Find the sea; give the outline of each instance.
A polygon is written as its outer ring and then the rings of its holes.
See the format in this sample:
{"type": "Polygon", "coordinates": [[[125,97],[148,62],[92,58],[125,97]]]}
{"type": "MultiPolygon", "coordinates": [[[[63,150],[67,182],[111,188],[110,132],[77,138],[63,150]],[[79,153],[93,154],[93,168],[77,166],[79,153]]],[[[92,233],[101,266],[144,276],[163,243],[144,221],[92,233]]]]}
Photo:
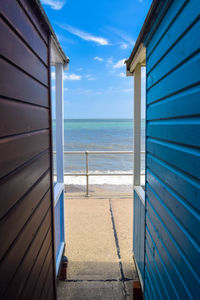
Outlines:
{"type": "MultiPolygon", "coordinates": [[[[64,119],[64,151],[133,151],[133,119],[64,119]]],[[[129,154],[104,154],[100,155],[89,155],[89,172],[94,173],[127,173],[127,172],[131,173],[133,169],[133,156],[129,154]]],[[[64,173],[84,173],[86,169],[85,155],[78,155],[68,154],[64,156],[64,173]]],[[[132,184],[132,176],[90,176],[90,183],[95,184],[132,184]]],[[[85,185],[85,177],[65,176],[65,183],[72,184],[76,184],[85,185]]],[[[145,121],[141,120],[141,149],[143,152],[145,145],[145,121]]],[[[53,131],[54,151],[55,149],[56,121],[53,119],[53,131]]],[[[144,170],[144,158],[142,155],[141,164],[141,169],[144,170]]],[[[54,165],[56,165],[56,156],[54,156],[54,165]]]]}

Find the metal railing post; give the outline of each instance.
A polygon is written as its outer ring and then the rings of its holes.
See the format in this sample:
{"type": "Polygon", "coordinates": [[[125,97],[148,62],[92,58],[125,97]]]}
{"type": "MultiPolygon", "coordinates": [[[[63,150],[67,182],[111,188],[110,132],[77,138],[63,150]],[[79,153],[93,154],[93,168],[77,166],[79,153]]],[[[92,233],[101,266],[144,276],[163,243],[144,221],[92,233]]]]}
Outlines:
{"type": "Polygon", "coordinates": [[[88,172],[89,174],[88,161],[88,151],[85,152],[86,156],[86,197],[89,197],[89,175],[88,172]]]}
{"type": "MultiPolygon", "coordinates": [[[[124,173],[120,172],[116,173],[107,173],[93,172],[89,173],[89,155],[98,155],[121,154],[125,154],[130,155],[134,154],[134,151],[64,151],[64,156],[65,154],[78,155],[86,155],[86,172],[74,173],[65,173],[64,171],[64,176],[85,176],[86,178],[86,197],[89,197],[89,176],[131,176],[135,175],[131,172],[132,173],[124,173]]],[[[140,175],[144,175],[145,173],[140,170],[140,175]]],[[[145,154],[145,151],[141,151],[141,154],[145,154]]],[[[53,154],[56,154],[56,151],[53,151],[53,154]]]]}

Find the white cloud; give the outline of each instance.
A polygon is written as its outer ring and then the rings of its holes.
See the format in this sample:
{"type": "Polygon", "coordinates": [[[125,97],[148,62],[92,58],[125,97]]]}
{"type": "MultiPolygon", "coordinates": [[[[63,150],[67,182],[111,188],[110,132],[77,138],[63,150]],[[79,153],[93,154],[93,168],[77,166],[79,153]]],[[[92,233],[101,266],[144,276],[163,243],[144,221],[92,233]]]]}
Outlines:
{"type": "Polygon", "coordinates": [[[107,63],[109,64],[113,64],[113,58],[111,57],[109,58],[107,58],[107,63]]]}
{"type": "Polygon", "coordinates": [[[43,3],[41,4],[48,5],[53,9],[56,10],[58,10],[62,9],[65,4],[65,1],[55,0],[42,0],[41,2],[43,3]]]}
{"type": "MultiPolygon", "coordinates": [[[[81,80],[82,76],[81,75],[73,74],[64,74],[64,80],[81,80]]],[[[54,81],[55,77],[55,72],[51,72],[51,77],[54,81]]]]}
{"type": "Polygon", "coordinates": [[[82,76],[81,75],[71,74],[65,74],[64,76],[64,80],[73,80],[78,81],[76,80],[81,80],[82,76]]]}
{"type": "Polygon", "coordinates": [[[122,47],[120,48],[124,50],[128,48],[128,44],[126,43],[122,43],[120,47],[122,47]]]}
{"type": "Polygon", "coordinates": [[[123,72],[122,71],[119,75],[120,77],[125,78],[126,76],[127,75],[123,72]]]}
{"type": "Polygon", "coordinates": [[[86,78],[91,81],[96,79],[89,74],[85,76],[87,77],[86,78]]]}
{"type": "Polygon", "coordinates": [[[107,27],[109,32],[110,30],[114,35],[115,39],[117,40],[117,44],[121,46],[119,47],[124,50],[128,48],[129,47],[133,47],[135,43],[135,40],[131,37],[125,32],[121,30],[119,30],[113,27],[107,27]]]}
{"type": "Polygon", "coordinates": [[[124,92],[133,92],[133,88],[126,88],[128,89],[124,89],[124,92]]]}
{"type": "Polygon", "coordinates": [[[109,41],[106,38],[95,36],[87,32],[85,32],[77,28],[67,25],[59,25],[60,27],[77,36],[84,40],[89,41],[95,42],[96,43],[100,45],[109,45],[109,41]]]}
{"type": "Polygon", "coordinates": [[[125,43],[129,45],[126,46],[131,45],[129,46],[134,46],[135,42],[135,40],[131,39],[133,38],[129,36],[125,33],[123,31],[115,30],[115,33],[125,42],[123,43],[127,42],[125,43]]]}
{"type": "Polygon", "coordinates": [[[91,95],[92,94],[92,90],[91,89],[77,88],[75,89],[70,89],[69,92],[70,94],[77,95],[91,95]]]}
{"type": "Polygon", "coordinates": [[[93,60],[96,60],[102,62],[103,60],[103,58],[97,56],[93,58],[95,59],[93,60]]]}
{"type": "Polygon", "coordinates": [[[125,66],[124,64],[125,60],[126,59],[121,59],[123,60],[120,60],[112,66],[114,67],[112,68],[121,68],[125,66]]]}

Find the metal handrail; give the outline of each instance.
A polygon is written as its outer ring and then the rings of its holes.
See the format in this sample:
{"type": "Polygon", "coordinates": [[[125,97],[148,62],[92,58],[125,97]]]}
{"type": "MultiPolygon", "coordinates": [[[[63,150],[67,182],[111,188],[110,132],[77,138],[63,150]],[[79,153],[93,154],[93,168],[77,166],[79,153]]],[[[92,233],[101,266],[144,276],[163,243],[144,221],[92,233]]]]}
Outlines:
{"type": "MultiPolygon", "coordinates": [[[[86,158],[86,172],[84,173],[64,173],[64,176],[86,176],[86,197],[90,196],[89,195],[89,176],[133,176],[133,173],[93,173],[89,172],[89,163],[88,165],[89,159],[89,155],[93,155],[116,154],[134,154],[134,151],[64,151],[64,155],[68,154],[72,154],[79,155],[85,154],[86,158]]],[[[141,154],[145,154],[145,151],[141,151],[141,154]]],[[[53,151],[53,154],[56,154],[56,151],[53,151]]]]}

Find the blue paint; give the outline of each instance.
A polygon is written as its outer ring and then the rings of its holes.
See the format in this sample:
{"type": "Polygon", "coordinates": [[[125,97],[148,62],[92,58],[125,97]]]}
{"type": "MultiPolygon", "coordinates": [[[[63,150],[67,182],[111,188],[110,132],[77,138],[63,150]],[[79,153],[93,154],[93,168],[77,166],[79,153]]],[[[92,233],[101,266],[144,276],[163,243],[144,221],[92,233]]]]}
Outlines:
{"type": "MultiPolygon", "coordinates": [[[[166,10],[166,13],[160,25],[155,29],[157,23],[156,21],[152,24],[145,42],[148,44],[147,55],[147,59],[153,51],[159,41],[164,35],[167,29],[170,25],[175,19],[177,14],[185,7],[185,2],[186,4],[187,0],[180,0],[178,1],[174,1],[171,5],[170,9],[166,10]],[[154,34],[155,30],[156,30],[156,34],[154,34]]],[[[163,1],[161,9],[159,6],[159,10],[163,9],[163,13],[161,10],[158,15],[157,19],[162,18],[164,14],[165,8],[166,5],[168,1],[163,1]]]]}
{"type": "Polygon", "coordinates": [[[155,64],[152,67],[151,71],[149,71],[149,75],[147,81],[147,89],[149,89],[150,88],[152,84],[154,84],[160,80],[161,80],[163,76],[164,76],[176,68],[178,68],[179,64],[183,62],[182,61],[186,60],[196,53],[199,49],[199,41],[197,37],[199,33],[199,29],[200,23],[199,21],[196,21],[193,25],[191,29],[180,39],[178,40],[171,50],[165,55],[165,59],[158,61],[158,57],[162,57],[162,53],[159,53],[159,51],[162,52],[162,47],[158,52],[156,58],[154,61],[155,64]],[[179,57],[178,55],[177,57],[176,53],[180,53],[179,57]]]}
{"type": "Polygon", "coordinates": [[[144,280],[144,229],[145,231],[144,225],[145,225],[144,221],[145,211],[145,207],[143,203],[140,199],[135,190],[134,192],[134,208],[133,206],[134,214],[134,224],[133,229],[134,227],[133,236],[133,248],[134,256],[141,278],[141,280],[144,280]]]}
{"type": "MultiPolygon", "coordinates": [[[[179,169],[198,179],[200,179],[200,167],[199,169],[200,161],[200,153],[199,149],[173,143],[166,141],[154,139],[147,136],[147,150],[152,156],[156,157],[161,160],[162,160],[170,165],[179,169]]],[[[148,130],[148,121],[147,123],[147,132],[148,130]]]]}
{"type": "MultiPolygon", "coordinates": [[[[174,71],[164,78],[156,84],[152,86],[148,91],[147,89],[147,104],[150,104],[156,101],[163,100],[161,99],[166,98],[171,95],[181,91],[183,89],[189,89],[192,85],[196,85],[199,83],[200,73],[200,54],[198,53],[195,55],[189,60],[174,71]]],[[[170,65],[170,60],[169,63],[170,65]]],[[[148,66],[148,61],[147,64],[148,66]]]]}
{"type": "Polygon", "coordinates": [[[199,100],[200,86],[195,86],[191,88],[178,93],[161,101],[154,103],[147,107],[147,120],[152,120],[168,118],[173,118],[196,115],[198,106],[199,104],[199,100]],[[180,109],[181,106],[181,111],[180,109]]]}
{"type": "Polygon", "coordinates": [[[56,253],[56,272],[58,275],[58,272],[60,264],[62,257],[65,242],[64,231],[64,191],[62,191],[62,192],[59,197],[59,198],[56,203],[55,210],[55,235],[56,253]]]}
{"type": "MultiPolygon", "coordinates": [[[[147,94],[146,155],[146,170],[145,231],[144,250],[138,235],[136,235],[134,242],[140,244],[140,252],[144,251],[143,273],[144,293],[146,299],[199,299],[200,295],[200,181],[200,88],[199,84],[200,76],[200,42],[199,38],[200,32],[200,22],[199,18],[200,8],[199,0],[174,0],[164,15],[164,8],[160,9],[160,13],[152,23],[149,32],[145,38],[145,44],[147,52],[146,66],[147,70],[147,94]]],[[[139,233],[144,227],[139,219],[138,207],[136,206],[134,225],[139,233]]],[[[138,248],[135,246],[136,259],[139,259],[138,248]]],[[[136,205],[138,201],[137,194],[135,196],[136,205]]],[[[163,5],[167,5],[167,0],[163,5]]]]}

